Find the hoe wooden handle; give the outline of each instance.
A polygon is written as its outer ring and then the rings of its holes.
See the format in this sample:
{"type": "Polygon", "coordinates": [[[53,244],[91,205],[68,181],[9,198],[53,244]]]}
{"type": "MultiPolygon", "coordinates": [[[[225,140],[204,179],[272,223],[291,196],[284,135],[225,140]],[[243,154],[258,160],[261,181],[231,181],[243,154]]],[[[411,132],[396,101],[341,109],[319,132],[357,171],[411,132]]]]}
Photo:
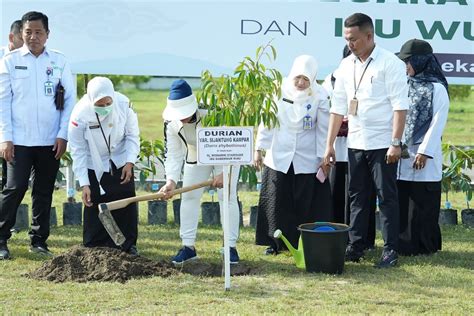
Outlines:
{"type": "MultiPolygon", "coordinates": [[[[160,199],[164,197],[164,193],[159,192],[145,195],[137,196],[123,199],[106,203],[105,204],[109,211],[123,208],[132,203],[136,202],[160,199]]],[[[213,180],[206,181],[189,186],[173,190],[168,193],[172,196],[204,187],[209,186],[213,183],[213,180]]]]}

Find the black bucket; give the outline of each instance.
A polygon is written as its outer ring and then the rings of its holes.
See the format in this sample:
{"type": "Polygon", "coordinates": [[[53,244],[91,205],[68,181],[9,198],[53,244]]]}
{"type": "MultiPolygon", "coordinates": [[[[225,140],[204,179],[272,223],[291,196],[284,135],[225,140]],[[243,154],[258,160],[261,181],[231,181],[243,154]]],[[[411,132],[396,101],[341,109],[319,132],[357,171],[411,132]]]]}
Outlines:
{"type": "Polygon", "coordinates": [[[311,272],[320,272],[332,274],[342,274],[344,267],[345,250],[347,245],[349,226],[344,224],[324,222],[311,223],[301,224],[298,229],[301,233],[304,251],[306,271],[311,272]]]}

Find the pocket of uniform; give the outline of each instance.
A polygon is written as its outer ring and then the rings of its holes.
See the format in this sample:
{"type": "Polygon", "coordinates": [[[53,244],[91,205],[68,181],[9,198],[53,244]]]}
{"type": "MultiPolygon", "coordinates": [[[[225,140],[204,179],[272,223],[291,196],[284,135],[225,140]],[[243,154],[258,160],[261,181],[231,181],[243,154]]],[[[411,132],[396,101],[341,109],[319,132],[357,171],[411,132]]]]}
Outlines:
{"type": "Polygon", "coordinates": [[[15,79],[19,79],[28,78],[30,75],[30,73],[28,69],[15,69],[12,73],[12,78],[15,79]]]}
{"type": "Polygon", "coordinates": [[[374,91],[375,92],[384,91],[385,88],[383,76],[380,72],[376,71],[373,71],[373,72],[366,74],[370,80],[369,90],[370,92],[374,91]]]}

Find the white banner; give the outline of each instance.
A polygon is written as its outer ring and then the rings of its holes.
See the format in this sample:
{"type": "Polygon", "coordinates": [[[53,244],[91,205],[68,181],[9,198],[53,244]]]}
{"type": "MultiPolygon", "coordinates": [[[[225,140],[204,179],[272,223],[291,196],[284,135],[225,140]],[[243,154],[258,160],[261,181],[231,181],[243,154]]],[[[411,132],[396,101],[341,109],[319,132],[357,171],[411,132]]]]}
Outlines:
{"type": "Polygon", "coordinates": [[[168,76],[199,76],[204,69],[210,69],[214,74],[231,73],[243,56],[253,56],[257,47],[271,40],[278,53],[277,62],[272,65],[286,75],[294,58],[301,53],[315,55],[319,63],[318,79],[322,79],[338,66],[345,42],[342,34],[344,18],[355,12],[364,12],[374,19],[377,44],[396,53],[405,41],[412,38],[425,39],[431,43],[436,53],[442,54],[444,70],[450,83],[474,84],[474,5],[472,0],[260,0],[251,1],[241,0],[186,1],[136,0],[1,0],[1,44],[6,46],[9,27],[12,21],[20,18],[26,11],[35,10],[47,14],[50,20],[50,35],[47,46],[63,51],[71,62],[74,73],[136,74],[168,76]]]}

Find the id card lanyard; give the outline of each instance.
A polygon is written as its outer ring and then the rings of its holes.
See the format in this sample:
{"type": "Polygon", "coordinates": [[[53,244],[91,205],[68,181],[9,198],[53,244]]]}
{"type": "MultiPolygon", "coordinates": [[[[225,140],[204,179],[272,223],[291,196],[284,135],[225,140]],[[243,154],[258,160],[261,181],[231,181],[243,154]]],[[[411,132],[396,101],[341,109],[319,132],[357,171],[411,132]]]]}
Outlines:
{"type": "Polygon", "coordinates": [[[312,129],[313,125],[312,118],[309,114],[309,110],[311,109],[311,104],[307,104],[306,106],[307,112],[303,119],[303,129],[306,130],[312,129]]]}
{"type": "Polygon", "coordinates": [[[53,73],[53,68],[49,67],[47,67],[46,73],[47,77],[47,81],[45,82],[44,87],[45,96],[53,96],[54,94],[54,88],[53,83],[50,79],[50,77],[53,73]]]}
{"type": "Polygon", "coordinates": [[[355,115],[357,114],[358,100],[356,96],[358,89],[359,91],[360,85],[368,67],[372,61],[372,57],[368,62],[363,71],[359,79],[359,81],[356,85],[356,59],[354,59],[354,86],[354,94],[352,99],[350,102],[349,114],[355,115]]]}
{"type": "Polygon", "coordinates": [[[109,165],[110,175],[113,176],[113,172],[111,156],[110,141],[110,134],[107,141],[107,137],[106,137],[99,118],[98,114],[96,113],[97,120],[103,137],[104,141],[106,144],[109,155],[109,161],[110,167],[109,165]]]}

